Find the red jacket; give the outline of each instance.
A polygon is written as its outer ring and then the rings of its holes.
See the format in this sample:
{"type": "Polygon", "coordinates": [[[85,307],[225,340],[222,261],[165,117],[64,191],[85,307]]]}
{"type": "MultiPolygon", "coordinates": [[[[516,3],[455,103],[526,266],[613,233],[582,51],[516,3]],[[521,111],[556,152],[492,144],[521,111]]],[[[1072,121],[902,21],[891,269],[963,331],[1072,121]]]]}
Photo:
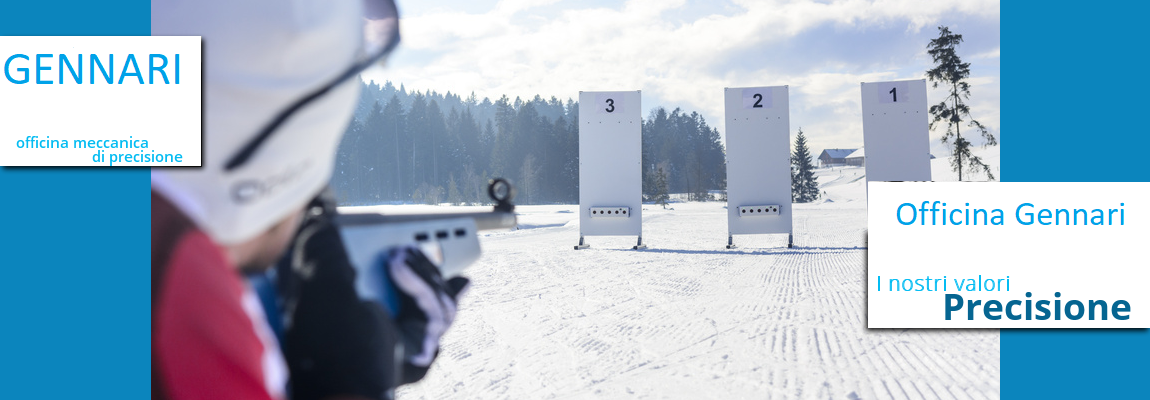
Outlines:
{"type": "Polygon", "coordinates": [[[152,201],[152,399],[242,399],[283,400],[288,372],[277,343],[257,298],[225,256],[225,252],[166,199],[153,191],[152,201]]]}

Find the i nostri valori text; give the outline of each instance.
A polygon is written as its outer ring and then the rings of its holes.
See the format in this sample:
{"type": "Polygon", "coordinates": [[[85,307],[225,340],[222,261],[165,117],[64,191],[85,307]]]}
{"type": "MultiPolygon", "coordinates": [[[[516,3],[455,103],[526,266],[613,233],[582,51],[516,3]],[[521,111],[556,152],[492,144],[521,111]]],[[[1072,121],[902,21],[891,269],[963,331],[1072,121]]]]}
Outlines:
{"type": "MultiPolygon", "coordinates": [[[[947,293],[944,297],[945,320],[952,320],[952,313],[966,309],[966,320],[974,320],[977,310],[981,308],[981,314],[988,320],[1000,320],[1005,315],[1008,320],[1062,320],[1064,315],[1068,320],[1078,320],[1085,317],[1089,320],[1101,319],[1106,321],[1111,314],[1115,320],[1128,320],[1131,306],[1127,300],[1118,300],[1108,304],[1106,300],[1068,300],[1064,302],[1061,298],[1061,292],[1054,292],[1054,300],[1031,300],[1032,292],[1025,292],[1026,300],[1009,300],[1004,302],[997,300],[965,300],[959,293],[947,293]],[[1015,307],[1023,307],[1022,313],[1015,313],[1015,307]]],[[[950,291],[946,277],[933,279],[928,276],[924,279],[888,279],[886,290],[897,292],[950,291]]],[[[953,278],[954,288],[959,292],[1009,292],[1010,277],[983,279],[981,274],[977,279],[963,279],[953,278]]],[[[878,291],[883,291],[882,277],[878,275],[878,291]]]]}

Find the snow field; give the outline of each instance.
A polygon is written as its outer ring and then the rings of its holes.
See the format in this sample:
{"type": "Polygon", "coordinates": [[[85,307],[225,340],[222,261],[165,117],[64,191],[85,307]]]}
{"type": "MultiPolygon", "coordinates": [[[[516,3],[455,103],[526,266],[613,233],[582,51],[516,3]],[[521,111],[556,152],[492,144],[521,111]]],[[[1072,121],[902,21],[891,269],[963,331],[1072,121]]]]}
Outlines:
{"type": "Polygon", "coordinates": [[[865,179],[861,168],[819,169],[820,183],[827,196],[816,203],[795,205],[795,249],[786,249],[786,235],[735,236],[736,249],[726,250],[725,203],[674,203],[666,211],[657,205],[644,205],[644,240],[649,250],[631,250],[635,237],[587,237],[591,249],[573,251],[579,235],[576,206],[518,206],[521,230],[488,234],[481,238],[484,256],[465,273],[474,283],[461,302],[457,321],[444,338],[440,356],[423,382],[399,388],[398,399],[702,398],[957,399],[997,398],[999,389],[999,343],[997,330],[869,330],[865,328],[865,179]]]}

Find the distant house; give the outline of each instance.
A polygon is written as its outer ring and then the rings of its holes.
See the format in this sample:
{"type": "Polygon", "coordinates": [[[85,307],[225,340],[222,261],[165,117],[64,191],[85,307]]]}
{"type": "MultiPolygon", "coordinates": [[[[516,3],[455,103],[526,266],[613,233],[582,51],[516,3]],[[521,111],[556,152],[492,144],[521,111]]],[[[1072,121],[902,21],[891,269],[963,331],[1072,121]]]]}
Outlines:
{"type": "Polygon", "coordinates": [[[852,166],[865,166],[865,148],[861,148],[851,153],[844,158],[845,162],[845,165],[852,166]]]}
{"type": "Polygon", "coordinates": [[[822,167],[837,166],[842,166],[847,164],[845,158],[857,149],[824,149],[818,158],[818,159],[822,167]]]}
{"type": "MultiPolygon", "coordinates": [[[[848,155],[844,157],[844,165],[849,166],[865,166],[865,148],[859,148],[848,155]]],[[[935,155],[929,154],[931,160],[935,159],[935,155]]]]}

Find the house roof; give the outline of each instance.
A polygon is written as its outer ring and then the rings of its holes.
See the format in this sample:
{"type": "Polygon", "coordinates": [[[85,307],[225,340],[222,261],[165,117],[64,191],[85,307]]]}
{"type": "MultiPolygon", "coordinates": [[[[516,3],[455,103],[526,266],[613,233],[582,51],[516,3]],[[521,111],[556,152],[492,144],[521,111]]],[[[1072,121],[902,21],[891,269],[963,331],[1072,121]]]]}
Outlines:
{"type": "MultiPolygon", "coordinates": [[[[863,158],[865,157],[865,151],[864,153],[865,148],[859,148],[859,149],[853,152],[844,158],[848,159],[863,158]]],[[[929,154],[931,160],[936,158],[933,154],[929,154]]]]}
{"type": "MultiPolygon", "coordinates": [[[[855,151],[857,149],[824,149],[823,153],[834,159],[840,159],[844,158],[848,155],[855,151]]],[[[823,158],[821,154],[819,158],[823,158]]]]}

